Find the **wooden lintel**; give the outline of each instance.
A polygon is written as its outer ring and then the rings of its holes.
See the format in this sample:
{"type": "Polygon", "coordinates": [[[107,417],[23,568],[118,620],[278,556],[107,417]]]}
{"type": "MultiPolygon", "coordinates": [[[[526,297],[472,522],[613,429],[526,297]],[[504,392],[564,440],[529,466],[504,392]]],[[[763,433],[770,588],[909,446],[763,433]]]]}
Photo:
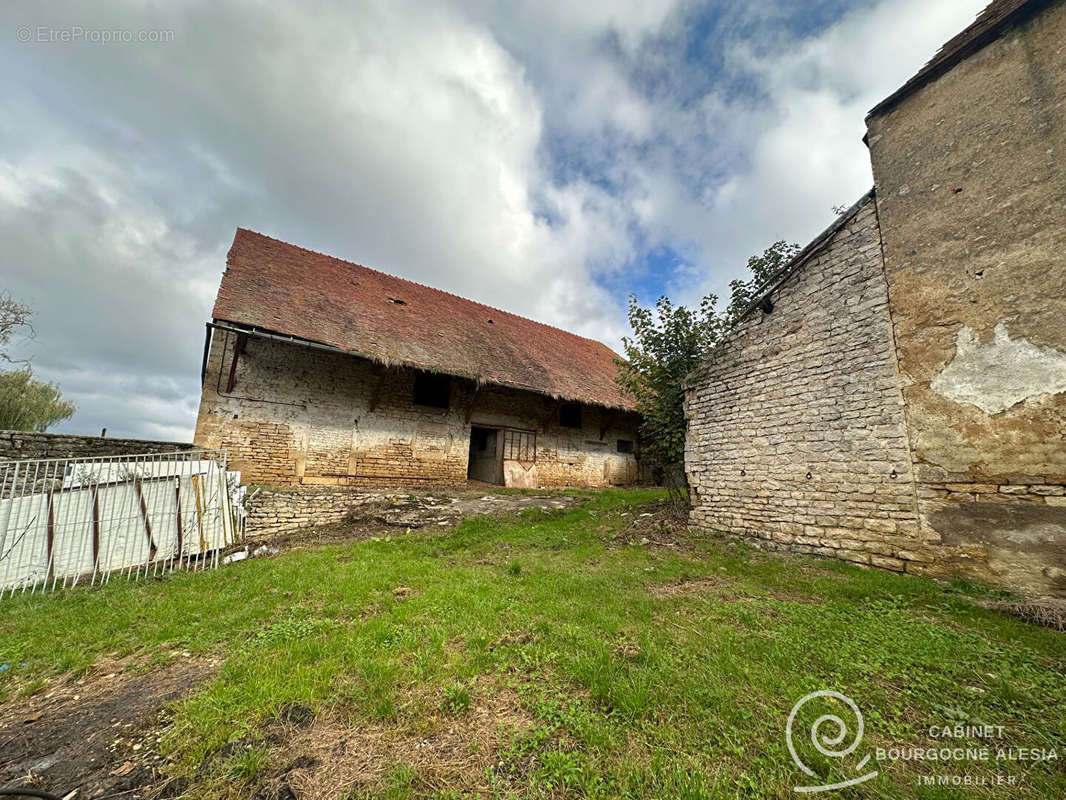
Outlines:
{"type": "Polygon", "coordinates": [[[368,412],[374,412],[380,401],[381,394],[387,373],[387,368],[381,367],[377,380],[371,394],[370,402],[368,408],[368,412]]]}
{"type": "Polygon", "coordinates": [[[470,423],[477,399],[480,394],[482,389],[482,385],[478,383],[468,405],[465,415],[465,423],[468,424],[470,423]]]}
{"type": "Polygon", "coordinates": [[[246,333],[237,334],[233,349],[232,357],[226,385],[226,394],[232,392],[235,386],[237,365],[240,355],[244,352],[248,337],[246,333]]]}

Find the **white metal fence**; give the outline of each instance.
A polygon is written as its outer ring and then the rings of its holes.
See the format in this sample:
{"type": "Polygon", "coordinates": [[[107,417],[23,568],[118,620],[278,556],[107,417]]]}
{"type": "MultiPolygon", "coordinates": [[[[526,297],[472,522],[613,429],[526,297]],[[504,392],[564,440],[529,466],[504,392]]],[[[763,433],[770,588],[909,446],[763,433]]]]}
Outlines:
{"type": "Polygon", "coordinates": [[[196,451],[83,459],[54,459],[0,462],[0,599],[6,594],[109,581],[115,574],[135,575],[156,574],[175,569],[201,569],[218,565],[219,551],[243,537],[243,492],[238,473],[227,473],[224,451],[196,451]]]}

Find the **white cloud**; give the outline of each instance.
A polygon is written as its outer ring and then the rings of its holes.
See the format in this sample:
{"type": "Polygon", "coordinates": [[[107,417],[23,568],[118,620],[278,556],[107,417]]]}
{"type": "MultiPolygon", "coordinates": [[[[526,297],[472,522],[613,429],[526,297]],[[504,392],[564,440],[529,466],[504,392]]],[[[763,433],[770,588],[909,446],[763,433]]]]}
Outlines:
{"type": "MultiPolygon", "coordinates": [[[[673,288],[690,301],[706,290],[724,294],[730,278],[740,277],[747,257],[780,238],[806,243],[832,220],[832,206],[849,205],[873,184],[867,149],[863,143],[865,113],[917,71],[943,43],[969,23],[987,0],[946,0],[937,4],[924,0],[885,0],[851,11],[822,33],[799,41],[781,41],[773,50],[757,52],[750,41],[734,42],[727,53],[728,72],[754,81],[756,101],[732,101],[711,92],[694,115],[704,130],[723,130],[731,142],[743,142],[744,165],[703,196],[685,191],[685,176],[668,172],[658,175],[646,221],[696,244],[706,271],[702,280],[673,288]]],[[[673,144],[687,159],[701,164],[701,153],[688,153],[684,141],[673,144]]]]}
{"type": "Polygon", "coordinates": [[[67,429],[189,438],[195,413],[203,331],[234,229],[239,225],[360,262],[617,344],[624,327],[622,300],[600,287],[604,276],[621,285],[644,248],[669,244],[685,262],[667,289],[686,298],[726,284],[749,255],[778,237],[806,240],[829,221],[831,204],[852,202],[871,182],[861,137],[864,111],[907,77],[974,14],[982,0],[887,0],[857,9],[812,38],[796,39],[783,26],[787,5],[771,0],[740,6],[723,2],[713,44],[725,66],[706,66],[684,58],[696,3],[421,1],[322,4],[315,14],[261,2],[146,4],[115,0],[95,8],[90,21],[80,4],[9,5],[0,10],[0,31],[23,25],[174,29],[174,41],[164,44],[25,44],[3,49],[0,65],[9,83],[0,101],[0,267],[5,287],[37,308],[38,339],[26,348],[43,377],[57,380],[82,409],[67,429]]]}

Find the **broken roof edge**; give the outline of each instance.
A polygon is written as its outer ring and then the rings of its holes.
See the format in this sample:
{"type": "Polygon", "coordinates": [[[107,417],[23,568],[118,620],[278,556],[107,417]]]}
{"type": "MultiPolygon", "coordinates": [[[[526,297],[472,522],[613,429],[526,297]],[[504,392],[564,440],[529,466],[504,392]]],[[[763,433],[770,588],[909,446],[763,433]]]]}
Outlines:
{"type": "Polygon", "coordinates": [[[227,270],[238,235],[242,232],[267,239],[285,246],[375,273],[389,279],[403,282],[419,288],[446,295],[496,313],[522,320],[572,336],[601,346],[617,357],[621,357],[602,341],[581,335],[554,325],[530,318],[459,295],[455,293],[415,281],[366,265],[279,239],[252,229],[238,226],[235,233],[234,242],[227,254],[227,270]]]}
{"type": "Polygon", "coordinates": [[[399,367],[448,376],[470,381],[479,386],[489,385],[529,392],[558,401],[574,402],[615,411],[638,413],[635,407],[614,405],[585,398],[554,393],[541,388],[510,382],[488,379],[483,376],[468,374],[435,366],[430,366],[401,359],[390,359],[387,355],[373,354],[354,350],[350,350],[314,340],[248,325],[240,322],[219,318],[213,318],[208,327],[239,334],[252,335],[301,346],[305,346],[367,360],[386,368],[399,367]]]}
{"type": "Polygon", "coordinates": [[[973,22],[945,44],[921,69],[894,92],[874,106],[866,115],[866,120],[891,110],[909,96],[941,77],[960,63],[1001,37],[1007,30],[1028,20],[1061,0],[1023,0],[1016,7],[1005,12],[1002,17],[993,20],[985,28],[981,25],[988,19],[984,16],[992,11],[996,3],[991,3],[978,14],[973,22]]]}
{"type": "Polygon", "coordinates": [[[688,389],[714,357],[716,351],[726,343],[735,334],[740,323],[759,307],[793,275],[798,271],[827,244],[829,240],[855,217],[861,209],[874,200],[876,196],[876,188],[872,187],[850,207],[836,218],[831,224],[813,239],[759,288],[753,300],[738,316],[730,329],[703,360],[685,376],[682,382],[682,389],[688,389]]]}

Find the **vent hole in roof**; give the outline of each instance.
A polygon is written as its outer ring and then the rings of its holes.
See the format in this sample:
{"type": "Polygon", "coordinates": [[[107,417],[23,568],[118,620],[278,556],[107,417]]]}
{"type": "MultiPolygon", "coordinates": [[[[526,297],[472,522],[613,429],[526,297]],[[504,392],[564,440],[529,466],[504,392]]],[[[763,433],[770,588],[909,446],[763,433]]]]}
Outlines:
{"type": "Polygon", "coordinates": [[[407,304],[406,301],[397,298],[389,297],[388,300],[390,303],[403,306],[407,304]]]}
{"type": "Polygon", "coordinates": [[[488,324],[494,324],[494,321],[491,319],[489,319],[487,320],[488,324]]]}

